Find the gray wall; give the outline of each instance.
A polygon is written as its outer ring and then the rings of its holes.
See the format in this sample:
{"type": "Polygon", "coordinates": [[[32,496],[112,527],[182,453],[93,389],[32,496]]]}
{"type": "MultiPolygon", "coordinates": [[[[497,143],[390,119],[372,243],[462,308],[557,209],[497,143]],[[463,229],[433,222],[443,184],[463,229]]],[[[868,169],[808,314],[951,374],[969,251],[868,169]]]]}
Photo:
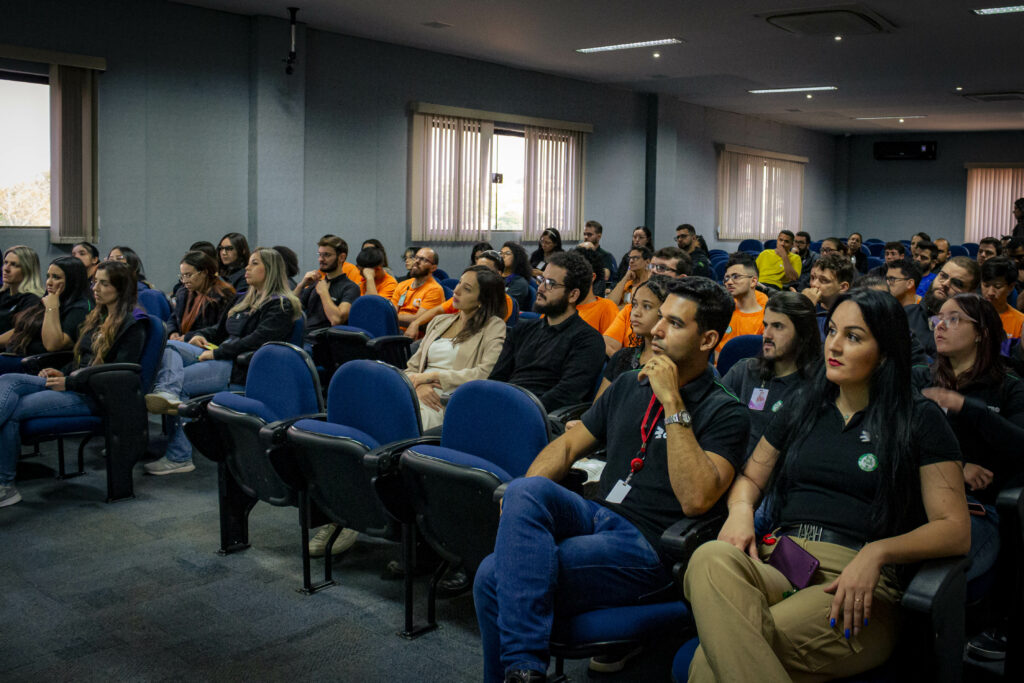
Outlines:
{"type": "Polygon", "coordinates": [[[715,145],[720,142],[809,157],[805,175],[803,217],[803,229],[815,235],[828,231],[835,222],[835,140],[833,136],[755,118],[692,105],[668,98],[662,98],[658,133],[657,198],[656,212],[658,229],[655,239],[657,246],[669,245],[674,237],[674,227],[683,222],[693,224],[711,247],[734,251],[739,241],[720,241],[716,234],[718,160],[715,145]]]}
{"type": "MultiPolygon", "coordinates": [[[[848,231],[860,231],[866,236],[885,240],[906,239],[922,229],[934,238],[945,237],[953,243],[961,243],[964,237],[966,201],[966,162],[1024,162],[1024,131],[1004,132],[885,136],[858,136],[845,139],[839,144],[846,147],[848,185],[846,190],[848,231]],[[888,140],[937,140],[937,159],[933,161],[875,161],[873,153],[873,143],[888,140]]],[[[992,231],[995,235],[1008,233],[1014,222],[1008,205],[1006,209],[1006,224],[992,231]]]]}

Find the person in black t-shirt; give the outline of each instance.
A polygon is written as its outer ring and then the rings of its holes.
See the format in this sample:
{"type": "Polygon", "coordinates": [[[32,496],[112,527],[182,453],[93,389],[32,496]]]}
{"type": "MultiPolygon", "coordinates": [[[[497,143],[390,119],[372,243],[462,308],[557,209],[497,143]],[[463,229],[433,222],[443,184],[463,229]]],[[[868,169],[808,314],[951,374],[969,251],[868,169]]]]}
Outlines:
{"type": "Polygon", "coordinates": [[[87,270],[81,261],[74,257],[59,257],[48,266],[46,282],[46,295],[34,306],[17,315],[14,329],[0,336],[0,344],[7,353],[17,355],[0,357],[0,372],[21,372],[21,357],[63,350],[71,347],[78,340],[79,330],[91,308],[91,304],[86,295],[88,288],[87,270]]]}
{"type": "Polygon", "coordinates": [[[7,333],[13,328],[17,314],[37,304],[44,292],[40,276],[40,267],[38,257],[34,250],[26,246],[19,245],[5,249],[3,257],[3,283],[0,289],[0,333],[7,333]]]}
{"type": "Polygon", "coordinates": [[[725,289],[706,278],[673,279],[653,333],[654,357],[639,370],[622,374],[582,418],[582,424],[555,440],[538,455],[523,479],[512,480],[505,495],[495,550],[479,567],[474,586],[475,603],[483,640],[485,681],[544,680],[553,614],[568,615],[593,609],[668,598],[673,594],[671,574],[657,550],[661,532],[683,517],[702,515],[716,506],[742,461],[747,428],[746,410],[715,381],[707,360],[728,324],[733,302],[725,289]],[[600,482],[598,500],[586,500],[555,483],[566,475],[573,462],[604,442],[609,457],[600,482]]]}
{"type": "MultiPolygon", "coordinates": [[[[897,302],[889,295],[866,288],[841,295],[828,317],[824,363],[803,393],[773,420],[728,494],[729,515],[716,541],[702,545],[694,554],[685,573],[684,590],[692,606],[701,643],[690,666],[690,681],[786,680],[805,677],[846,677],[884,663],[896,644],[901,580],[892,566],[968,552],[970,529],[956,439],[937,406],[911,390],[910,379],[909,328],[897,302]],[[765,488],[775,501],[778,527],[759,548],[754,531],[754,510],[765,488]],[[782,546],[790,558],[804,550],[820,563],[809,578],[760,561],[782,546]]],[[[807,556],[793,564],[807,566],[807,556]]]]}
{"type": "Polygon", "coordinates": [[[318,243],[318,269],[306,273],[293,292],[299,299],[306,315],[306,336],[316,330],[337,325],[342,325],[347,322],[351,305],[360,294],[359,285],[348,278],[343,271],[344,260],[340,258],[341,253],[347,253],[347,248],[343,248],[341,238],[331,235],[323,237],[318,243]]]}

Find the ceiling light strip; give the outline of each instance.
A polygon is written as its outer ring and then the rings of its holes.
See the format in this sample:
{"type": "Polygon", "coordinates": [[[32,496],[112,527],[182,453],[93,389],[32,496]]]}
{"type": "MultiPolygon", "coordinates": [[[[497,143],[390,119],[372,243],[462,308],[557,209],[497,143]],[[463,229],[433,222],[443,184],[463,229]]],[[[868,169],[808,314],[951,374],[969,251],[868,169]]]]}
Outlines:
{"type": "Polygon", "coordinates": [[[809,86],[805,87],[800,87],[747,90],[752,94],[766,94],[787,93],[808,92],[831,91],[835,91],[839,88],[835,86],[809,86]]]}
{"type": "Polygon", "coordinates": [[[662,39],[622,44],[594,47],[577,49],[576,52],[585,54],[603,52],[668,45],[681,44],[681,40],[673,38],[662,39]]]}
{"type": "Polygon", "coordinates": [[[1013,13],[1024,12],[1024,5],[1018,5],[1014,6],[1009,6],[977,9],[973,9],[972,12],[978,15],[986,16],[987,15],[993,15],[1013,13]]]}
{"type": "Polygon", "coordinates": [[[916,119],[926,118],[926,115],[905,115],[903,116],[886,116],[864,117],[855,117],[855,120],[865,121],[868,120],[893,120],[916,119]]]}

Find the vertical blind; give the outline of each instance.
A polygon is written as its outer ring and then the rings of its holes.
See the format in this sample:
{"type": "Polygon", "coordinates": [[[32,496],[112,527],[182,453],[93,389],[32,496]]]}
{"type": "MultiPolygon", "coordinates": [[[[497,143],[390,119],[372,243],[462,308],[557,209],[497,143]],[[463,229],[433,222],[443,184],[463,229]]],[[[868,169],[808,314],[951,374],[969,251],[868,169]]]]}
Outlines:
{"type": "Polygon", "coordinates": [[[582,132],[527,126],[525,130],[526,149],[523,241],[537,240],[543,230],[550,227],[558,230],[564,240],[579,240],[581,234],[583,159],[583,136],[582,132]]]}
{"type": "Polygon", "coordinates": [[[51,124],[51,243],[69,244],[81,241],[96,241],[96,81],[96,72],[90,69],[53,64],[50,70],[51,124]]]}
{"type": "Polygon", "coordinates": [[[721,149],[718,170],[718,236],[722,239],[740,239],[753,238],[762,240],[776,237],[780,230],[787,229],[795,232],[801,229],[804,163],[751,153],[721,149]]]}
{"type": "Polygon", "coordinates": [[[1015,223],[1012,213],[1013,202],[1018,198],[1024,197],[1024,167],[1016,168],[994,168],[968,167],[967,181],[966,219],[964,237],[964,241],[978,243],[983,237],[997,237],[1010,233],[1015,223]]]}

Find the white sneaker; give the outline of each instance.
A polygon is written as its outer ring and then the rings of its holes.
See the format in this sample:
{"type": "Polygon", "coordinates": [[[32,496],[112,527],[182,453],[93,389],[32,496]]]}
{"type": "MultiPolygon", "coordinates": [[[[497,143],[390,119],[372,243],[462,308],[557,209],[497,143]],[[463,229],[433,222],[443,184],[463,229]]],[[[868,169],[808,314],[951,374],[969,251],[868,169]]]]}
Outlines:
{"type": "Polygon", "coordinates": [[[16,504],[22,500],[22,498],[13,483],[9,485],[0,485],[0,507],[4,507],[16,504]]]}
{"type": "MultiPolygon", "coordinates": [[[[324,555],[326,549],[326,545],[330,537],[338,525],[332,523],[322,526],[309,542],[309,553],[311,557],[320,557],[324,555]]],[[[358,536],[358,531],[348,528],[343,528],[332,546],[332,556],[340,554],[346,551],[353,546],[358,536]]]]}
{"type": "Polygon", "coordinates": [[[178,411],[178,407],[182,401],[176,396],[168,392],[157,392],[145,395],[145,401],[148,412],[155,414],[177,415],[178,411]]]}
{"type": "Polygon", "coordinates": [[[186,473],[194,471],[195,467],[191,459],[181,462],[170,461],[165,456],[153,462],[145,464],[144,469],[146,473],[159,476],[169,474],[186,473]]]}

